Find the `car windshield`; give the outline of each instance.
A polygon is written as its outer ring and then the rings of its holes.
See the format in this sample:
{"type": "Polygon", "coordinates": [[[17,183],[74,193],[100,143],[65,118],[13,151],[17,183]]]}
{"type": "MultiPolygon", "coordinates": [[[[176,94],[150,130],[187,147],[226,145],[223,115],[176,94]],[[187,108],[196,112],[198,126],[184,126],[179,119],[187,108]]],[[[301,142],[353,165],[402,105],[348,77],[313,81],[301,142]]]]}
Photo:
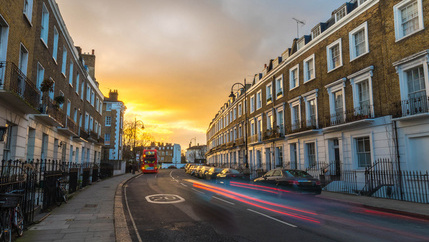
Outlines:
{"type": "Polygon", "coordinates": [[[230,173],[233,174],[240,174],[240,172],[236,170],[232,169],[230,169],[230,173]]]}
{"type": "Polygon", "coordinates": [[[294,177],[298,177],[313,178],[313,177],[306,172],[305,171],[297,170],[287,170],[284,172],[290,176],[294,177]]]}

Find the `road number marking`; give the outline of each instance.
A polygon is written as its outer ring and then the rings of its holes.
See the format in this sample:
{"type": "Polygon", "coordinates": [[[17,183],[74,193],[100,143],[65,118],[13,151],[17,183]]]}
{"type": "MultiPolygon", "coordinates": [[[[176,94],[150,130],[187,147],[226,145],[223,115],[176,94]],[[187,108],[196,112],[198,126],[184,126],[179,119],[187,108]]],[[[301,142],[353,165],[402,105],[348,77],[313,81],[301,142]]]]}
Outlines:
{"type": "Polygon", "coordinates": [[[148,202],[152,203],[163,204],[167,204],[184,202],[185,200],[185,199],[177,195],[171,194],[153,194],[155,195],[150,195],[145,197],[148,202]]]}

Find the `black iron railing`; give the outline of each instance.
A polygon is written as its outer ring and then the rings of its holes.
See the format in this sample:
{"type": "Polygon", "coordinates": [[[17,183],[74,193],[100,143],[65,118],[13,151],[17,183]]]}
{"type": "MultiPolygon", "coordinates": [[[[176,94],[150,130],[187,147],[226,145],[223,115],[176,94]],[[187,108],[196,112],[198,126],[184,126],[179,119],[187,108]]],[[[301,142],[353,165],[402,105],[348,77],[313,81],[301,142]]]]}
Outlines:
{"type": "Polygon", "coordinates": [[[365,105],[363,106],[347,110],[344,112],[336,112],[333,114],[328,115],[324,117],[323,121],[321,121],[321,125],[324,127],[328,127],[343,124],[357,121],[366,119],[370,119],[375,118],[373,107],[372,105],[365,105]]]}
{"type": "Polygon", "coordinates": [[[394,103],[393,108],[394,109],[392,112],[394,118],[409,116],[418,114],[427,113],[429,112],[429,97],[426,95],[419,95],[421,96],[411,98],[397,102],[394,103]]]}
{"type": "Polygon", "coordinates": [[[37,110],[41,94],[34,83],[30,81],[27,77],[14,63],[10,62],[0,62],[0,90],[5,90],[13,93],[22,98],[28,105],[37,110]]]}

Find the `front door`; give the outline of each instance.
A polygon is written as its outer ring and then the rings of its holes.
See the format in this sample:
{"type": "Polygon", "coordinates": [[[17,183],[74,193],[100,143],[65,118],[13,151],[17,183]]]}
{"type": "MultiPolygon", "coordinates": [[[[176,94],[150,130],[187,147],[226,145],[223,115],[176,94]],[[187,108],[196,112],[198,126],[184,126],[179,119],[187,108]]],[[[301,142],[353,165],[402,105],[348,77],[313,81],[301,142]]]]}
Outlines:
{"type": "Polygon", "coordinates": [[[339,179],[341,175],[341,165],[340,156],[339,145],[339,141],[338,139],[334,139],[333,142],[333,148],[335,163],[335,171],[334,175],[339,179]]]}

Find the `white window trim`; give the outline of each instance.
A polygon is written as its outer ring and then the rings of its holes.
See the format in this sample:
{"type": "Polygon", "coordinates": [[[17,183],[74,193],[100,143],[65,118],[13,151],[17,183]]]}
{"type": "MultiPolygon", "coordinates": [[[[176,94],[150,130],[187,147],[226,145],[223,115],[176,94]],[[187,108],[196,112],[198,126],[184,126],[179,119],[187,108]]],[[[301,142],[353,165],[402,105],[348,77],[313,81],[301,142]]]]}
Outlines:
{"type": "Polygon", "coordinates": [[[426,95],[429,96],[429,67],[428,69],[429,61],[429,50],[424,51],[420,52],[408,57],[394,63],[393,64],[399,77],[401,100],[408,100],[408,89],[406,73],[409,70],[419,66],[423,66],[424,74],[426,89],[426,95]]]}
{"type": "MultiPolygon", "coordinates": [[[[28,9],[23,9],[23,13],[30,25],[31,27],[32,25],[32,21],[33,5],[33,0],[28,0],[28,9]],[[28,11],[25,11],[26,10],[28,11]]],[[[24,4],[25,4],[25,0],[24,0],[24,4]]]]}
{"type": "Polygon", "coordinates": [[[315,54],[312,54],[312,55],[306,58],[303,62],[303,69],[304,79],[304,83],[306,83],[315,79],[316,77],[316,73],[315,58],[315,54]],[[312,58],[313,62],[313,67],[314,77],[310,79],[309,78],[307,74],[307,62],[311,60],[312,58]]]}
{"type": "Polygon", "coordinates": [[[48,48],[48,44],[49,28],[49,12],[44,2],[42,5],[42,12],[41,25],[42,29],[40,38],[45,47],[48,48]]]}
{"type": "Polygon", "coordinates": [[[349,44],[350,62],[361,57],[370,52],[369,48],[368,31],[368,24],[369,23],[365,22],[359,26],[351,31],[349,33],[349,44]],[[354,38],[354,34],[362,30],[363,29],[364,29],[365,37],[365,44],[366,52],[363,53],[358,56],[356,56],[356,51],[354,38]]]}
{"type": "Polygon", "coordinates": [[[340,37],[339,39],[335,41],[326,47],[327,57],[327,61],[328,73],[329,73],[343,66],[342,49],[342,40],[340,37]],[[332,68],[332,58],[330,49],[337,44],[339,45],[340,61],[340,65],[334,68],[332,68]]]}
{"type": "Polygon", "coordinates": [[[290,107],[291,115],[291,124],[292,126],[295,125],[295,120],[292,118],[294,117],[293,112],[293,108],[297,106],[298,106],[298,120],[299,124],[297,125],[300,125],[302,120],[301,103],[301,96],[299,96],[289,101],[288,102],[290,107]]]}
{"type": "Polygon", "coordinates": [[[255,95],[252,95],[249,100],[250,104],[250,113],[253,113],[255,110],[255,95]]]}
{"type": "MultiPolygon", "coordinates": [[[[372,79],[374,66],[370,66],[362,70],[347,77],[350,81],[350,85],[352,86],[353,94],[353,107],[356,109],[360,108],[359,103],[359,95],[357,85],[358,84],[363,81],[368,80],[369,92],[370,103],[370,107],[374,107],[373,106],[373,100],[372,79]]],[[[374,112],[373,108],[371,108],[371,115],[374,116],[374,112]]]]}
{"type": "Polygon", "coordinates": [[[344,5],[341,9],[337,9],[337,10],[334,15],[335,17],[335,23],[342,19],[346,17],[348,13],[347,14],[347,9],[346,7],[348,6],[344,5]],[[342,18],[338,19],[337,17],[337,13],[341,11],[342,10],[346,11],[345,12],[345,14],[342,18]]]}
{"type": "Polygon", "coordinates": [[[67,50],[65,46],[63,46],[63,50],[62,63],[62,68],[61,73],[62,73],[64,77],[66,77],[66,73],[67,61],[67,50]]]}
{"type": "MultiPolygon", "coordinates": [[[[314,143],[315,151],[315,161],[316,165],[318,162],[318,144],[317,139],[313,139],[311,140],[307,140],[303,142],[304,154],[304,166],[306,167],[310,167],[309,160],[307,144],[314,143]]],[[[299,156],[299,151],[297,153],[299,156]]]]}
{"type": "Polygon", "coordinates": [[[329,101],[330,113],[332,115],[336,114],[335,111],[334,97],[333,93],[337,91],[342,90],[343,95],[343,114],[344,116],[346,110],[345,87],[345,83],[347,79],[346,78],[342,78],[342,79],[336,81],[332,83],[325,86],[326,90],[327,89],[329,97],[329,101]]]}
{"type": "Polygon", "coordinates": [[[274,118],[273,113],[271,110],[265,113],[267,123],[266,124],[266,128],[267,130],[273,130],[274,128],[274,118]],[[268,126],[270,120],[269,119],[270,115],[273,119],[273,123],[271,123],[271,128],[269,129],[268,126]]]}
{"type": "Polygon", "coordinates": [[[350,138],[350,143],[352,147],[350,147],[352,151],[352,163],[355,170],[365,170],[365,167],[359,167],[358,162],[357,154],[356,139],[360,138],[369,137],[370,143],[371,161],[371,165],[374,164],[374,150],[373,133],[364,133],[366,134],[352,135],[350,138]]]}
{"type": "Polygon", "coordinates": [[[19,62],[20,64],[23,60],[25,62],[25,66],[24,64],[23,69],[20,69],[21,72],[25,75],[27,75],[28,69],[29,53],[28,49],[27,49],[23,43],[20,43],[19,56],[19,62]],[[22,47],[24,50],[26,55],[24,56],[21,55],[22,51],[22,47]]]}
{"type": "Polygon", "coordinates": [[[284,81],[284,76],[282,73],[280,76],[276,77],[275,81],[276,95],[276,100],[282,98],[284,95],[284,86],[283,79],[284,81]],[[277,85],[277,81],[279,81],[280,79],[281,87],[281,93],[282,94],[278,95],[279,91],[278,89],[279,89],[277,85]]]}
{"type": "MultiPolygon", "coordinates": [[[[314,100],[315,100],[315,107],[316,127],[318,127],[318,99],[317,101],[318,95],[318,89],[315,89],[315,90],[308,92],[302,95],[305,105],[305,110],[307,126],[309,124],[310,118],[309,120],[310,114],[309,101],[314,100]]],[[[311,123],[310,124],[311,126],[311,123]]]]}
{"type": "Polygon", "coordinates": [[[292,90],[298,87],[299,87],[299,64],[298,64],[293,67],[289,69],[289,87],[290,89],[288,90],[292,90]],[[292,78],[292,73],[295,69],[296,71],[296,76],[297,82],[295,87],[291,88],[292,78]]]}
{"type": "Polygon", "coordinates": [[[256,109],[257,110],[261,109],[263,105],[262,104],[262,90],[259,90],[256,94],[256,98],[255,102],[256,101],[255,105],[256,109]],[[258,102],[258,93],[260,97],[260,101],[259,99],[260,102],[258,102]],[[258,103],[260,103],[260,105],[258,108],[258,103]]]}
{"type": "Polygon", "coordinates": [[[54,28],[54,37],[53,42],[54,40],[53,46],[53,50],[52,57],[55,63],[58,65],[57,61],[58,53],[59,36],[59,33],[55,25],[54,28]]]}
{"type": "Polygon", "coordinates": [[[273,102],[273,87],[272,83],[270,83],[266,85],[266,104],[269,104],[273,102]],[[267,88],[269,87],[271,88],[270,97],[268,95],[267,88]],[[271,100],[268,100],[268,98],[271,98],[271,100]]]}
{"type": "Polygon", "coordinates": [[[423,15],[422,0],[416,0],[417,2],[418,11],[419,17],[419,26],[420,28],[409,34],[404,36],[402,36],[402,27],[400,22],[401,16],[399,9],[406,5],[415,0],[404,0],[394,6],[393,9],[394,14],[395,34],[396,42],[397,42],[414,34],[423,30],[424,30],[424,22],[423,15]]]}

